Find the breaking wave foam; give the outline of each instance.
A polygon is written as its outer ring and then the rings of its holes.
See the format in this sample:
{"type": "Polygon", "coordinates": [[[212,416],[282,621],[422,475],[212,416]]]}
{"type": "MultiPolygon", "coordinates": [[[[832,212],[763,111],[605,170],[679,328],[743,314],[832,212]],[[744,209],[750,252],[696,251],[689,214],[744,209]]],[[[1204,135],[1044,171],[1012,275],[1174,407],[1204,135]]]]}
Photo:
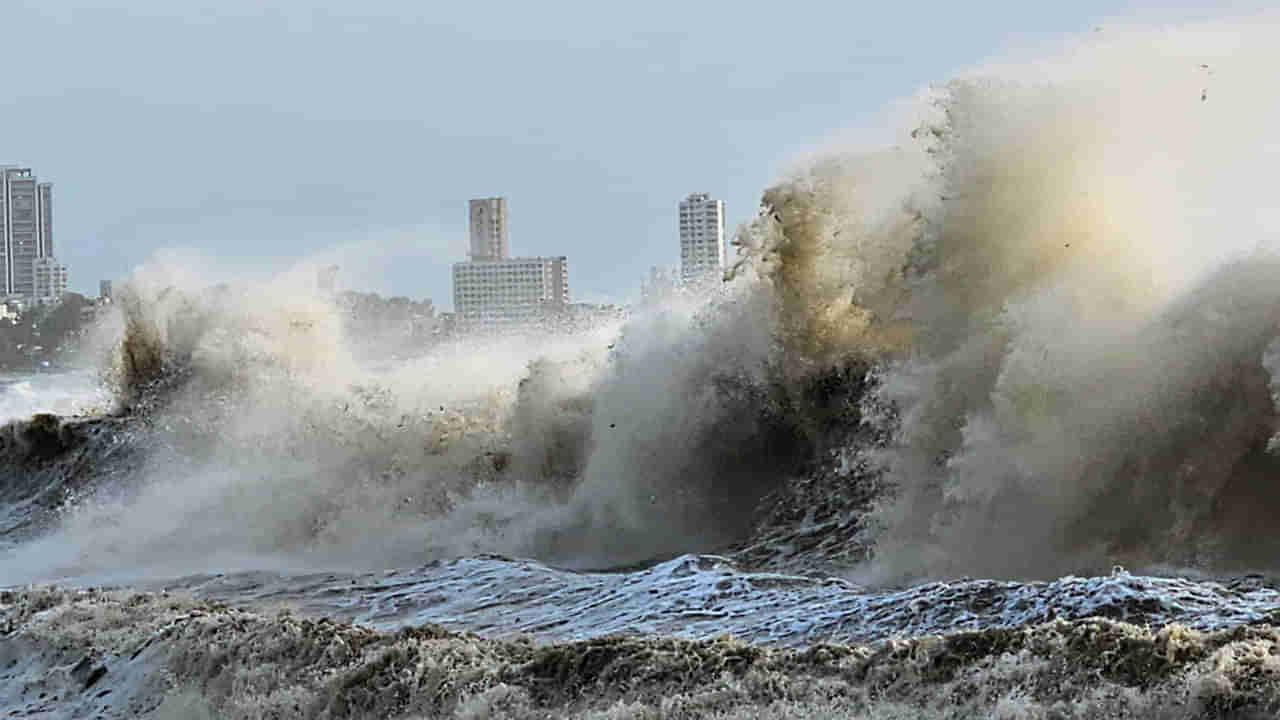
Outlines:
{"type": "Polygon", "coordinates": [[[912,139],[882,152],[821,154],[764,192],[761,216],[738,232],[739,257],[728,282],[711,296],[684,296],[589,332],[450,342],[390,373],[363,368],[349,351],[338,312],[297,273],[260,287],[201,291],[162,266],[138,272],[122,305],[116,372],[127,399],[172,367],[187,367],[193,379],[149,417],[152,462],[139,482],[85,499],[37,550],[62,569],[272,562],[389,565],[484,551],[531,556],[578,567],[624,565],[684,552],[717,549],[750,536],[762,508],[822,463],[857,461],[890,490],[875,501],[864,532],[879,577],[958,574],[1049,575],[1123,562],[1223,566],[1267,563],[1280,539],[1266,524],[1280,507],[1274,488],[1280,268],[1267,218],[1278,101],[1266,89],[1277,60],[1270,20],[1153,32],[1108,31],[1056,60],[969,73],[924,94],[912,139]]]}

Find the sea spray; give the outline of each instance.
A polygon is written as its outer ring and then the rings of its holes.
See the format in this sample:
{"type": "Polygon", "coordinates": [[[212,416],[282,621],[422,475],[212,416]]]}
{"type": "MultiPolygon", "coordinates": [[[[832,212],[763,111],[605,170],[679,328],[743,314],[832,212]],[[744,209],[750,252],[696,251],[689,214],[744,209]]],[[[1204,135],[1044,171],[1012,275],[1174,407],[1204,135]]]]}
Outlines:
{"type": "MultiPolygon", "coordinates": [[[[938,205],[925,209],[912,292],[905,306],[914,330],[910,352],[886,369],[880,392],[903,413],[899,436],[885,458],[899,496],[880,513],[887,532],[877,550],[885,565],[945,572],[1052,574],[1128,556],[1135,562],[1231,563],[1211,546],[1233,523],[1207,519],[1233,482],[1244,484],[1270,462],[1255,451],[1274,423],[1272,404],[1261,393],[1260,352],[1275,334],[1277,261],[1259,247],[1269,236],[1255,225],[1256,195],[1235,188],[1261,175],[1254,153],[1266,135],[1244,135],[1260,114],[1276,117],[1275,100],[1224,93],[1219,106],[1207,107],[1195,92],[1197,58],[1215,57],[1220,36],[1208,31],[1144,45],[1087,47],[1044,79],[967,78],[950,83],[940,103],[943,118],[926,133],[938,164],[938,205]]],[[[1242,91],[1254,72],[1250,63],[1268,52],[1253,33],[1242,33],[1232,55],[1214,64],[1242,91]]],[[[1254,498],[1268,505],[1272,492],[1254,498]]]]}
{"type": "Polygon", "coordinates": [[[1271,375],[1262,354],[1274,339],[1276,260],[1269,254],[1259,189],[1276,100],[1259,91],[1271,51],[1263,29],[1213,26],[1170,33],[1106,33],[1052,62],[969,73],[926,94],[915,135],[889,151],[825,154],[790,171],[763,195],[762,214],[738,233],[740,255],[727,283],[710,295],[684,295],[595,331],[454,339],[393,370],[371,370],[355,358],[335,304],[296,272],[262,283],[207,288],[191,269],[157,261],[136,274],[121,312],[120,362],[127,389],[164,367],[183,368],[189,381],[146,410],[149,467],[130,492],[84,506],[49,543],[64,542],[67,567],[168,563],[388,566],[479,552],[532,556],[575,567],[627,566],[682,552],[792,544],[779,520],[813,521],[778,504],[840,507],[821,527],[872,551],[881,578],[972,573],[1046,575],[1125,562],[1223,566],[1265,563],[1272,536],[1261,520],[1274,506],[1268,443],[1276,431],[1271,375]]]}

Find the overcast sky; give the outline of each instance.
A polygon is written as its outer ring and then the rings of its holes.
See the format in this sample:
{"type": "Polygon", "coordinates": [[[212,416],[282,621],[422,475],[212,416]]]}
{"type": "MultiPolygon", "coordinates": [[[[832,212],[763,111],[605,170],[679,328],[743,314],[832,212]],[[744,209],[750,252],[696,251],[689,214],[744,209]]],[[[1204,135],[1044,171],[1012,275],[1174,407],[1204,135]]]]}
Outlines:
{"type": "Polygon", "coordinates": [[[526,2],[352,1],[146,0],[123,1],[5,0],[0,6],[6,57],[0,163],[29,166],[55,186],[55,250],[70,269],[72,289],[96,295],[98,279],[118,278],[162,248],[195,248],[229,267],[275,269],[320,253],[343,264],[343,287],[432,299],[440,308],[451,308],[449,266],[466,255],[466,201],[474,197],[505,195],[510,201],[512,253],[519,255],[568,255],[574,300],[628,299],[651,264],[677,264],[676,202],[691,191],[707,191],[727,202],[730,228],[754,215],[761,190],[790,158],[855,128],[876,127],[890,103],[1001,52],[1053,43],[1119,15],[1184,21],[1220,14],[1163,3],[1159,11],[1091,0],[1063,3],[870,3],[526,2]]]}

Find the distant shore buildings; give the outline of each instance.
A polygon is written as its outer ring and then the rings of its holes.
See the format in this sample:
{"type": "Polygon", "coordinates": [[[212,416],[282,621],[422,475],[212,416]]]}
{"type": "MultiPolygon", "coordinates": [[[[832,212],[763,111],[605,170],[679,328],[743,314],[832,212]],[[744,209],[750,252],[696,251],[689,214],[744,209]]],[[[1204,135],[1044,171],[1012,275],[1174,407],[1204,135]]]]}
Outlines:
{"type": "Polygon", "coordinates": [[[470,200],[468,217],[470,236],[469,261],[453,264],[454,322],[458,330],[466,331],[503,329],[541,322],[563,317],[570,303],[567,257],[510,257],[508,234],[509,221],[507,200],[503,197],[470,200]]]}
{"type": "Polygon", "coordinates": [[[708,193],[690,193],[678,203],[678,228],[680,259],[679,266],[653,266],[641,283],[641,302],[647,304],[660,303],[669,298],[689,292],[704,290],[722,281],[727,262],[725,201],[717,200],[708,193]]]}
{"type": "Polygon", "coordinates": [[[686,285],[721,279],[724,269],[726,244],[725,237],[725,206],[724,201],[714,199],[709,193],[692,193],[679,202],[680,271],[680,282],[686,285]]]}
{"type": "Polygon", "coordinates": [[[6,303],[22,307],[58,303],[67,292],[68,276],[66,267],[57,261],[54,254],[53,231],[53,196],[51,183],[41,183],[31,169],[14,166],[0,166],[0,295],[6,303]]]}
{"type": "Polygon", "coordinates": [[[35,258],[32,263],[33,269],[33,296],[37,305],[57,304],[67,292],[68,282],[68,275],[66,266],[60,263],[52,256],[35,258]]]}

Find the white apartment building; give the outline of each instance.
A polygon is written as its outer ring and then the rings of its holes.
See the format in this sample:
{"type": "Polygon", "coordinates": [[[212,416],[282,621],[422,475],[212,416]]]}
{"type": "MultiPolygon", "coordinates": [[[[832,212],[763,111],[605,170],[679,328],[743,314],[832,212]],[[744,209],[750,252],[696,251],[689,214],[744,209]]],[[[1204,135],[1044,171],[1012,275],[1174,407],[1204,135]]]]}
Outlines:
{"type": "Polygon", "coordinates": [[[567,257],[509,258],[507,199],[502,197],[470,200],[469,207],[470,261],[453,265],[454,312],[456,325],[463,330],[497,329],[537,322],[564,314],[569,302],[567,257]]]}
{"type": "Polygon", "coordinates": [[[61,301],[67,291],[68,283],[68,275],[66,266],[59,263],[52,257],[43,257],[32,260],[33,292],[34,303],[40,305],[55,304],[61,301]]]}
{"type": "Polygon", "coordinates": [[[693,193],[679,203],[679,221],[681,256],[680,269],[681,282],[687,284],[714,279],[719,280],[724,270],[726,242],[724,202],[713,198],[707,193],[693,193]]]}
{"type": "Polygon", "coordinates": [[[554,257],[509,258],[458,263],[453,266],[454,309],[458,326],[469,329],[494,329],[536,322],[563,313],[569,302],[569,294],[566,256],[554,257]]]}

